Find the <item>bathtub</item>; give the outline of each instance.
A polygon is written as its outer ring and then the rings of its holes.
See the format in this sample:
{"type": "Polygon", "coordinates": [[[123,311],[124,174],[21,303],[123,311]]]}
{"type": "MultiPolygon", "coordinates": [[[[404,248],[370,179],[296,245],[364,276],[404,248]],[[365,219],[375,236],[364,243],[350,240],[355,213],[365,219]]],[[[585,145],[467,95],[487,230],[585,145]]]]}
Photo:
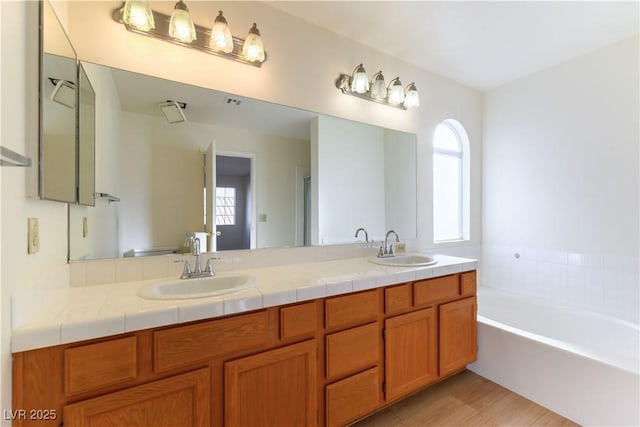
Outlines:
{"type": "Polygon", "coordinates": [[[582,425],[591,426],[640,426],[640,403],[639,329],[637,325],[613,318],[565,306],[554,306],[522,296],[480,287],[478,294],[478,360],[469,366],[472,371],[582,425]]]}

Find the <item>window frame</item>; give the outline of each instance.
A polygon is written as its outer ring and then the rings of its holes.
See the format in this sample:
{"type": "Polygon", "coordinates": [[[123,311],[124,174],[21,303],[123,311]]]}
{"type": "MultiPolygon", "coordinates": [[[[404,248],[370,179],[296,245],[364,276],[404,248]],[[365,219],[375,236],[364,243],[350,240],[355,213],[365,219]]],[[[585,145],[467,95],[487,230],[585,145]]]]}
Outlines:
{"type": "Polygon", "coordinates": [[[433,135],[432,148],[432,183],[433,221],[432,228],[434,244],[457,242],[462,242],[470,240],[470,164],[469,157],[470,157],[468,136],[463,126],[457,121],[453,119],[447,119],[437,124],[433,135]],[[458,162],[458,204],[459,208],[458,215],[458,235],[451,238],[440,240],[436,239],[437,232],[436,231],[435,214],[436,210],[435,203],[435,166],[438,156],[446,158],[455,158],[458,162]],[[456,138],[457,146],[457,150],[453,150],[436,146],[436,135],[440,126],[444,126],[450,130],[456,138]]]}

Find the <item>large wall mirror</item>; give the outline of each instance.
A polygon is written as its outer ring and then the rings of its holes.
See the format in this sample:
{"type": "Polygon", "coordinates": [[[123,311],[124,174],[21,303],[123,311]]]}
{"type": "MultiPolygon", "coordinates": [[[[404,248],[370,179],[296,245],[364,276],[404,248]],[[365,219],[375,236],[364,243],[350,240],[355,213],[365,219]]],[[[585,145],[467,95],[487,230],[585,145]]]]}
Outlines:
{"type": "Polygon", "coordinates": [[[209,250],[251,249],[354,242],[354,231],[365,226],[371,238],[382,239],[387,229],[394,228],[403,239],[416,238],[416,135],[382,128],[94,64],[82,63],[95,91],[96,147],[96,192],[112,196],[97,198],[95,207],[72,206],[70,221],[70,260],[161,254],[181,251],[186,234],[202,232],[209,250]]]}

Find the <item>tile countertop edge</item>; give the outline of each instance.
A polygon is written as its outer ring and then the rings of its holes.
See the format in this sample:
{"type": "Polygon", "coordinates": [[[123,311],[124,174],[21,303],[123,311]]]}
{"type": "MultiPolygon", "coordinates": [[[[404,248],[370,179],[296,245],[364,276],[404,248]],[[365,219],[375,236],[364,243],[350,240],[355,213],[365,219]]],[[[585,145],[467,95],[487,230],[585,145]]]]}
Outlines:
{"type": "MultiPolygon", "coordinates": [[[[11,352],[15,353],[41,348],[128,333],[153,327],[177,325],[186,321],[195,321],[209,319],[281,305],[285,303],[293,303],[391,285],[397,283],[432,278],[477,269],[477,260],[440,255],[435,255],[439,264],[425,267],[382,267],[378,265],[365,263],[368,258],[361,258],[305,264],[313,266],[308,274],[312,279],[299,277],[289,282],[284,289],[270,289],[265,283],[255,288],[235,294],[196,300],[171,300],[155,305],[143,305],[137,309],[122,309],[120,313],[85,315],[80,319],[72,317],[73,308],[65,307],[71,319],[38,319],[27,323],[12,331],[11,344],[11,352]],[[314,277],[311,271],[316,270],[324,264],[353,261],[353,271],[346,273],[354,277],[345,280],[344,275],[335,277],[319,275],[314,277]],[[210,305],[212,310],[188,310],[202,305],[210,305]],[[286,298],[273,298],[278,294],[286,294],[286,298]],[[182,313],[190,311],[190,315],[185,320],[182,313]],[[368,266],[368,271],[361,269],[368,266]]],[[[280,269],[280,275],[289,271],[300,273],[301,264],[282,267],[273,267],[280,269]]],[[[128,296],[138,298],[134,293],[140,285],[135,282],[128,282],[128,296]]],[[[125,286],[122,284],[107,284],[94,286],[107,287],[125,286]]],[[[256,269],[256,275],[260,276],[260,269],[256,269]]],[[[267,282],[275,280],[271,277],[267,282]]]]}

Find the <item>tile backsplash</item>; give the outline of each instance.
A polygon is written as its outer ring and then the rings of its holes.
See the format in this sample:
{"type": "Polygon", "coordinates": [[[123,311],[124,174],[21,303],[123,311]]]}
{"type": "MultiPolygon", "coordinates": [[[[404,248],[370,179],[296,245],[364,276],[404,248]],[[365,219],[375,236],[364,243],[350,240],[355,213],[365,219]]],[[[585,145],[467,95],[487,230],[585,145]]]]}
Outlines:
{"type": "Polygon", "coordinates": [[[481,285],[515,293],[527,295],[554,303],[584,308],[588,310],[622,319],[640,325],[640,259],[634,257],[602,254],[550,251],[520,247],[483,245],[480,258],[479,281],[481,285]]]}

